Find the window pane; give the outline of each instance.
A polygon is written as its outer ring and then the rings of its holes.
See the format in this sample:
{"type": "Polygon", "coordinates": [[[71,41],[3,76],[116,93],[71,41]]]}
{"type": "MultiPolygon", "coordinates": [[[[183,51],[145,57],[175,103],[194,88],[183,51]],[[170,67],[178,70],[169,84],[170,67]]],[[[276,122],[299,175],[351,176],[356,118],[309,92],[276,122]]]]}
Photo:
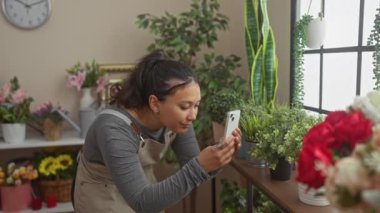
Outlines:
{"type": "Polygon", "coordinates": [[[359,6],[360,0],[333,0],[331,1],[325,1],[326,34],[325,38],[324,47],[327,48],[338,47],[353,46],[357,46],[358,42],[359,11],[359,6]]]}
{"type": "Polygon", "coordinates": [[[363,45],[366,45],[370,34],[373,27],[375,18],[376,8],[378,8],[380,4],[380,0],[367,0],[365,1],[364,14],[363,35],[363,45]]]}
{"type": "Polygon", "coordinates": [[[361,81],[361,90],[360,94],[362,95],[366,95],[368,92],[372,91],[375,85],[375,80],[373,79],[374,75],[373,72],[373,68],[372,61],[373,63],[372,53],[374,52],[363,52],[362,55],[362,62],[361,81]]]}
{"type": "Polygon", "coordinates": [[[305,94],[304,99],[304,105],[307,106],[312,107],[319,108],[319,85],[320,77],[319,72],[320,68],[319,63],[320,65],[320,55],[318,54],[305,54],[304,57],[304,90],[305,94]]]}
{"type": "Polygon", "coordinates": [[[331,111],[336,110],[344,110],[348,105],[352,103],[356,93],[356,84],[357,62],[357,53],[332,53],[328,54],[324,54],[323,77],[322,105],[322,109],[331,111]]]}
{"type": "Polygon", "coordinates": [[[300,2],[299,0],[300,6],[300,17],[307,14],[311,15],[314,17],[318,17],[318,14],[321,10],[321,0],[301,0],[300,2]],[[309,8],[310,5],[310,10],[309,8]]]}

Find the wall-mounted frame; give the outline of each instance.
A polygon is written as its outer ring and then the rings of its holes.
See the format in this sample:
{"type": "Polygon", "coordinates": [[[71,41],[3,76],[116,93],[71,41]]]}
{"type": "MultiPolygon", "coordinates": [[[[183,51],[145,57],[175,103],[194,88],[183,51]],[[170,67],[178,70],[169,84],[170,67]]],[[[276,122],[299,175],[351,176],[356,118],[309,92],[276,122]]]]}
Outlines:
{"type": "Polygon", "coordinates": [[[112,95],[112,87],[117,84],[121,84],[122,82],[135,67],[135,64],[131,63],[127,63],[125,64],[100,64],[99,67],[100,70],[103,70],[108,73],[109,78],[109,82],[106,87],[105,91],[101,94],[99,99],[102,103],[100,104],[108,105],[110,101],[110,99],[112,95]]]}

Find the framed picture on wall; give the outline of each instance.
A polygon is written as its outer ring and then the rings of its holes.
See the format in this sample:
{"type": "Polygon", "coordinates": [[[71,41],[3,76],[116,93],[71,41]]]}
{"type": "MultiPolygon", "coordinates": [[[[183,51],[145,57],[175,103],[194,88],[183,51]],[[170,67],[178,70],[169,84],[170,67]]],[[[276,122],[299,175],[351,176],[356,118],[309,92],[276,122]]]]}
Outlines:
{"type": "Polygon", "coordinates": [[[115,87],[121,86],[123,82],[123,81],[128,75],[135,67],[135,64],[129,63],[125,63],[127,64],[103,64],[99,65],[99,69],[107,72],[109,77],[109,81],[104,92],[99,95],[102,96],[98,99],[100,100],[102,105],[108,105],[114,92],[115,87]]]}

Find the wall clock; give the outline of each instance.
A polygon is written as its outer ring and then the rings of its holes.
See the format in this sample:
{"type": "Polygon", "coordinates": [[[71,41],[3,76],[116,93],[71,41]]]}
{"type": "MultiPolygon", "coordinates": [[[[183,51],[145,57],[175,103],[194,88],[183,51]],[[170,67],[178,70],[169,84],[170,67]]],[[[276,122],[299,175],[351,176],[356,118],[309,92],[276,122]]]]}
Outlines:
{"type": "Polygon", "coordinates": [[[51,12],[51,0],[2,0],[2,10],[7,21],[13,25],[20,28],[25,29],[34,29],[39,27],[43,25],[49,19],[51,12]]]}

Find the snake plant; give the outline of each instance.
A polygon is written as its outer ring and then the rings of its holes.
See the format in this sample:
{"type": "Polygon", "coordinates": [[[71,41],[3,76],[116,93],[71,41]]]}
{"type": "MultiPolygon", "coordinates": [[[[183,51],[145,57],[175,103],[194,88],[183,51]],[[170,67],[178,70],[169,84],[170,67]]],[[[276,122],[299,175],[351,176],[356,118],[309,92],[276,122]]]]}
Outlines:
{"type": "Polygon", "coordinates": [[[278,60],[276,54],[276,46],[273,32],[269,22],[269,19],[267,11],[267,0],[245,0],[244,10],[245,26],[245,36],[248,64],[250,71],[250,90],[253,101],[254,99],[254,104],[264,106],[270,111],[274,108],[275,99],[278,83],[277,71],[278,69],[278,60]]]}

